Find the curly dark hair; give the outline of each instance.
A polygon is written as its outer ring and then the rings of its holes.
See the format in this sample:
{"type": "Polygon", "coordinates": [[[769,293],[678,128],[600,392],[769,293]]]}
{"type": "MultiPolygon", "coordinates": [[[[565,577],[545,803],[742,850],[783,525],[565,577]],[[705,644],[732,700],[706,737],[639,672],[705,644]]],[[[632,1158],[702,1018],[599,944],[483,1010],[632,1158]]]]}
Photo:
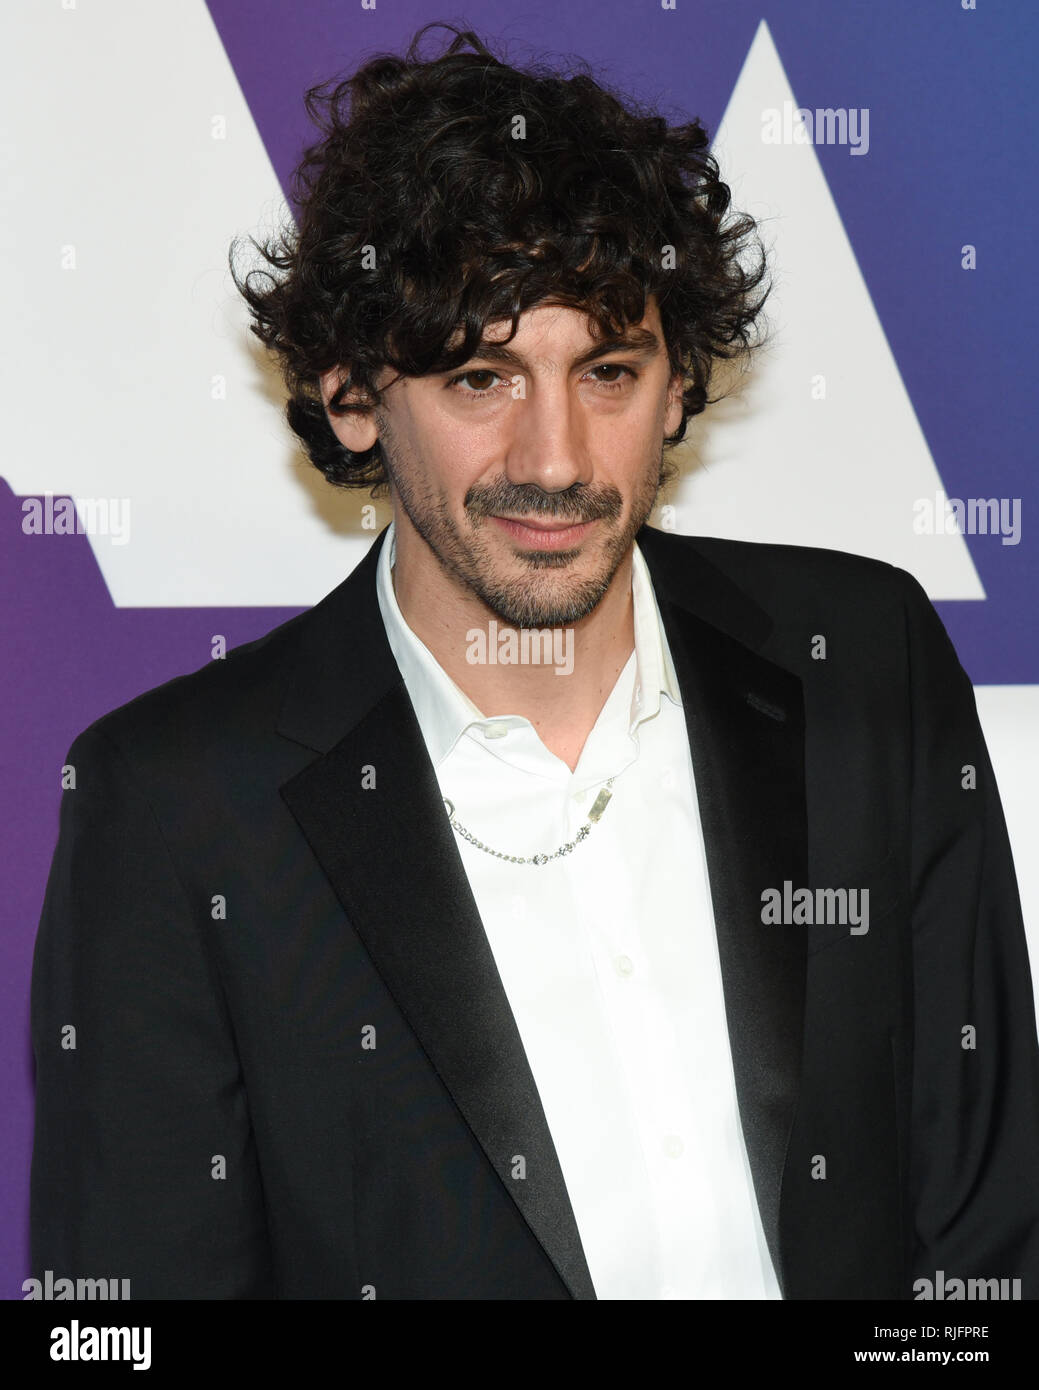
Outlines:
{"type": "Polygon", "coordinates": [[[473,32],[434,22],[417,31],[404,57],[380,53],[343,80],[326,82],[306,92],[305,107],[324,138],[306,149],[292,181],[298,222],[256,248],[281,278],[262,268],[238,279],[233,241],[229,259],[235,285],[251,307],[252,331],[277,357],[290,392],[285,416],[313,464],[337,487],[370,487],[372,497],[386,495],[386,474],[379,444],[361,453],[344,448],[329,425],[318,376],[342,363],[349,375],[327,405],[332,414],[377,408],[383,399],[374,382],[385,366],[409,377],[454,370],[474,355],[488,322],[511,320],[514,336],[521,312],[541,302],[584,308],[603,336],[642,320],[649,295],[656,295],[672,373],[683,372],[683,417],[667,447],[683,439],[688,418],[705,409],[715,359],[747,356],[758,343],[751,330],[767,297],[766,262],[752,217],[729,213],[730,196],[699,120],[676,126],[605,88],[580,61],[569,78],[540,65],[522,71],[499,60],[473,32]],[[455,35],[441,56],[425,61],[418,53],[421,36],[439,26],[455,35]]]}

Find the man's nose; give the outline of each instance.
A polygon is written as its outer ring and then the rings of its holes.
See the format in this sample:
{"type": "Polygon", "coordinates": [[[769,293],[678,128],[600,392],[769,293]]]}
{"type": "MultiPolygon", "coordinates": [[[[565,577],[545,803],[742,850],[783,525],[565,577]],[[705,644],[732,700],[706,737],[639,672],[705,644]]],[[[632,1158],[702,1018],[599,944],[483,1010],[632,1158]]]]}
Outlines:
{"type": "Polygon", "coordinates": [[[529,381],[524,382],[525,395],[513,402],[505,461],[507,477],[515,484],[534,484],[546,492],[563,491],[578,483],[590,483],[592,474],[591,461],[585,428],[578,403],[573,400],[565,379],[556,379],[533,386],[529,381]]]}

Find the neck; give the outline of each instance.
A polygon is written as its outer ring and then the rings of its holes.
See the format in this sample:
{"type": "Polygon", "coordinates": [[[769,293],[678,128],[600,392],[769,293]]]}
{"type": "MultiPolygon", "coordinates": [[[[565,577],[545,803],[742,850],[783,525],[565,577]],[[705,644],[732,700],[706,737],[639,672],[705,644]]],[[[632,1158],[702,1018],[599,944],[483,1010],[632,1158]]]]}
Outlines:
{"type": "Polygon", "coordinates": [[[634,647],[631,547],[617,569],[606,593],[591,613],[564,629],[554,629],[555,654],[566,654],[565,675],[554,662],[500,660],[513,636],[518,651],[521,632],[500,620],[475,593],[451,579],[412,528],[395,526],[396,554],[393,577],[395,596],[403,618],[449,676],[486,718],[515,714],[528,719],[545,745],[574,771],[585,742],[634,647]],[[475,647],[467,634],[475,631],[483,635],[499,660],[467,660],[475,647]]]}

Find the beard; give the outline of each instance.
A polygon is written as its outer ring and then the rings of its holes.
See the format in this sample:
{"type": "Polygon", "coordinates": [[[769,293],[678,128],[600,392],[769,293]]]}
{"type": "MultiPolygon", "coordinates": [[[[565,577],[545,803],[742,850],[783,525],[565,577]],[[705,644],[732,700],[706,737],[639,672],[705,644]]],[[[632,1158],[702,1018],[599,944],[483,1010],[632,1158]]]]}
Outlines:
{"type": "Polygon", "coordinates": [[[445,575],[477,596],[499,621],[514,628],[553,628],[573,625],[594,611],[608,589],[635,536],[648,519],[661,488],[675,477],[678,471],[664,460],[663,447],[655,466],[646,469],[637,481],[627,519],[621,522],[625,502],[617,487],[577,485],[553,494],[531,484],[514,485],[505,478],[470,488],[464,499],[467,522],[458,524],[443,499],[422,483],[422,465],[404,466],[382,421],[379,441],[386,473],[409,521],[431,550],[445,575]],[[567,550],[544,551],[526,550],[488,519],[495,515],[543,518],[574,524],[595,520],[602,524],[581,545],[567,550]]]}

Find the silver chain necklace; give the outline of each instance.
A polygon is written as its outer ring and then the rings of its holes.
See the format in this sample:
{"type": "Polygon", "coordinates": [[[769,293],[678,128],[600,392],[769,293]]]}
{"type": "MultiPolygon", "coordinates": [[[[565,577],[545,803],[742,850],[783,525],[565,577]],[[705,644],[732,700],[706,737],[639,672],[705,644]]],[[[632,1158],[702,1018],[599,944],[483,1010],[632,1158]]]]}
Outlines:
{"type": "Polygon", "coordinates": [[[588,822],[580,828],[573,840],[563,845],[552,854],[537,854],[528,858],[507,855],[486,846],[461,825],[454,816],[454,805],[449,799],[443,798],[448,814],[450,824],[464,838],[478,848],[494,856],[515,864],[542,865],[569,853],[589,835],[592,825],[598,822],[612,796],[611,788],[616,778],[611,776],[596,798],[588,813],[588,822]]]}

